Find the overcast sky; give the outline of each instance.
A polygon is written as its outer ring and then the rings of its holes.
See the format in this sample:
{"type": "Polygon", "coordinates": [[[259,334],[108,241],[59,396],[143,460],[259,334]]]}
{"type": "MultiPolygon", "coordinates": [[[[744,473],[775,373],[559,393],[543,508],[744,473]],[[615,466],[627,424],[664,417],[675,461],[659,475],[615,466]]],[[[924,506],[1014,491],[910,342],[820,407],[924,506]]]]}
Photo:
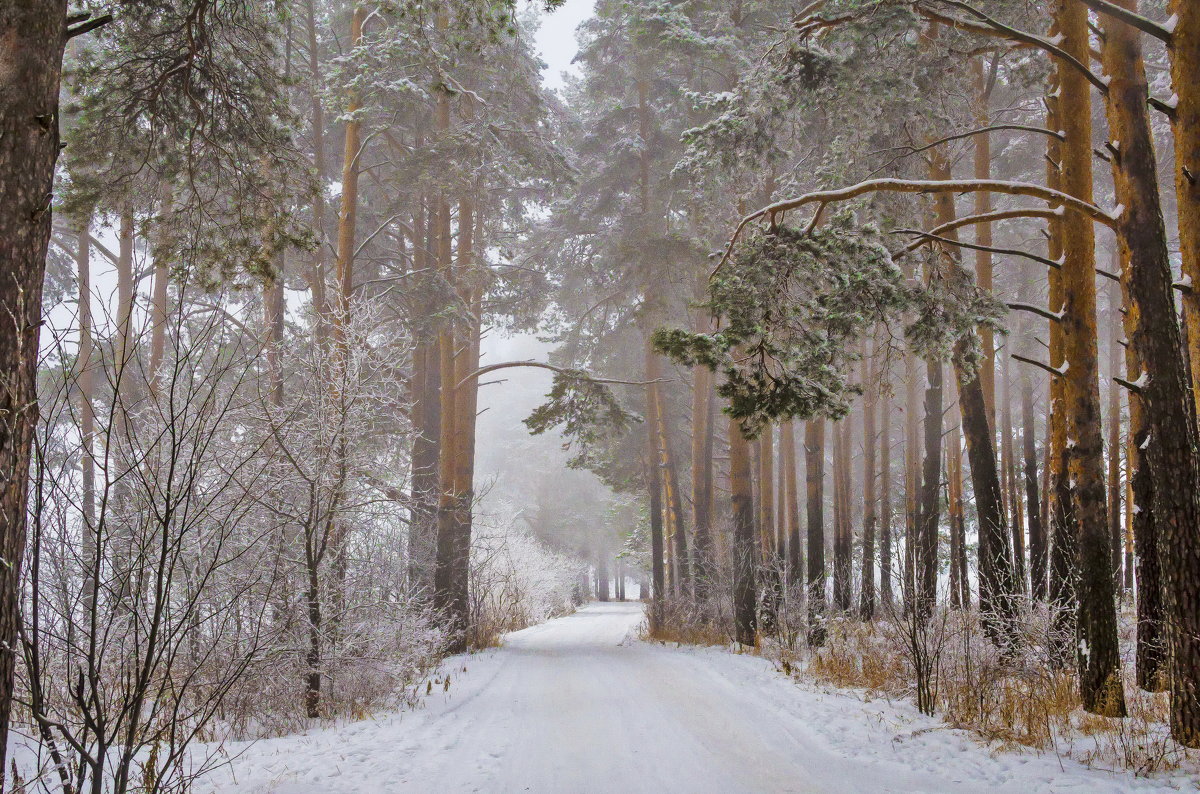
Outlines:
{"type": "Polygon", "coordinates": [[[557,89],[563,85],[562,71],[578,72],[571,62],[576,53],[576,42],[575,31],[578,25],[593,14],[595,0],[568,0],[562,7],[551,13],[542,15],[542,23],[535,40],[540,56],[547,66],[543,73],[543,78],[547,86],[557,89]]]}

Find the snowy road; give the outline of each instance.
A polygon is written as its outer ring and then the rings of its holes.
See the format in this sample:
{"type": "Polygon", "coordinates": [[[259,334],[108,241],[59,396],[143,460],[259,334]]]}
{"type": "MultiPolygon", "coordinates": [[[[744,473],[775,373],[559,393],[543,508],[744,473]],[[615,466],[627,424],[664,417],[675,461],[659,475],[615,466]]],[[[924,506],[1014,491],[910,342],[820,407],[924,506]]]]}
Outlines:
{"type": "Polygon", "coordinates": [[[1003,755],[994,758],[969,738],[900,706],[800,687],[774,672],[764,660],[715,650],[679,649],[640,642],[636,638],[642,614],[638,604],[593,604],[572,615],[507,636],[502,650],[450,660],[451,689],[427,698],[424,709],[253,744],[199,790],[293,794],[416,792],[1006,792],[1025,794],[1041,791],[1115,792],[1151,788],[1154,784],[1094,771],[1050,757],[1003,755]]]}

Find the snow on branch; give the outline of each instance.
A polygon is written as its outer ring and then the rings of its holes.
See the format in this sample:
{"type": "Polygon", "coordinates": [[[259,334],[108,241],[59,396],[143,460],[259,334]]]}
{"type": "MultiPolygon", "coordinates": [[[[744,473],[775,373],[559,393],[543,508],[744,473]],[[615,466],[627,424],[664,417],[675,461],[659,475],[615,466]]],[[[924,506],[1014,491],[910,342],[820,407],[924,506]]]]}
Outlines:
{"type": "Polygon", "coordinates": [[[1037,198],[1050,204],[1066,206],[1110,228],[1116,228],[1116,217],[1097,206],[1057,190],[1032,183],[1013,181],[978,179],[950,180],[916,180],[885,178],[869,180],[840,189],[812,192],[796,198],[783,200],[763,207],[747,216],[740,221],[716,270],[720,270],[728,259],[741,234],[748,225],[766,216],[772,227],[778,226],[779,218],[785,213],[816,204],[816,210],[805,231],[809,235],[820,223],[825,209],[828,205],[846,201],[877,192],[890,192],[920,194],[953,192],[958,193],[988,192],[1037,198]]]}
{"type": "Polygon", "coordinates": [[[981,21],[982,25],[950,15],[941,13],[923,5],[918,7],[918,11],[922,16],[960,30],[1003,38],[1042,50],[1070,65],[1079,71],[1103,94],[1108,92],[1107,83],[1086,65],[1047,38],[1014,28],[998,21],[971,5],[960,0],[933,0],[961,10],[981,21]]]}
{"type": "Polygon", "coordinates": [[[1173,42],[1172,32],[1166,27],[1135,12],[1107,0],[1080,0],[1087,6],[1096,12],[1110,16],[1140,31],[1156,38],[1171,46],[1173,42]]]}

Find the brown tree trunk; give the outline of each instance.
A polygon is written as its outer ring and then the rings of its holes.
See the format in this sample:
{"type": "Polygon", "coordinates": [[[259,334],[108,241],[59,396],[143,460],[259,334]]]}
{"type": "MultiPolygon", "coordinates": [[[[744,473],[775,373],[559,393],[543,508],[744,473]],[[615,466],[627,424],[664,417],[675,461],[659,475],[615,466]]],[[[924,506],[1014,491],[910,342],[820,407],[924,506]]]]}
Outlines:
{"type": "Polygon", "coordinates": [[[962,515],[963,508],[962,495],[961,454],[959,430],[957,425],[948,435],[945,457],[947,504],[949,523],[949,604],[952,609],[962,609],[964,605],[962,595],[965,585],[961,575],[960,558],[965,558],[965,522],[962,515]]]}
{"type": "Polygon", "coordinates": [[[1170,0],[1167,10],[1175,21],[1170,44],[1172,88],[1177,100],[1172,117],[1179,241],[1183,272],[1194,288],[1183,295],[1184,315],[1187,325],[1186,341],[1190,355],[1191,383],[1194,406],[1200,406],[1200,290],[1195,287],[1200,284],[1200,6],[1193,0],[1170,0]]]}
{"type": "Polygon", "coordinates": [[[712,373],[706,366],[696,366],[693,370],[691,470],[693,521],[693,547],[694,579],[697,598],[704,599],[707,595],[712,573],[712,523],[713,489],[712,459],[713,437],[712,406],[713,402],[712,373]]]}
{"type": "MultiPolygon", "coordinates": [[[[1048,639],[1050,660],[1056,666],[1065,667],[1070,657],[1075,629],[1075,598],[1073,576],[1075,554],[1074,511],[1068,486],[1066,401],[1064,378],[1052,375],[1049,384],[1050,406],[1047,419],[1045,523],[1049,530],[1048,595],[1052,618],[1051,635],[1048,639]]],[[[1061,164],[1064,146],[1051,137],[1047,145],[1047,185],[1057,190],[1063,187],[1061,164]]],[[[1049,365],[1060,372],[1064,364],[1064,334],[1061,322],[1051,322],[1049,326],[1049,365]]],[[[1061,129],[1061,84],[1054,75],[1046,98],[1048,129],[1061,129]]],[[[1064,284],[1061,269],[1052,269],[1048,275],[1048,309],[1060,315],[1064,304],[1064,284]]],[[[1054,261],[1062,260],[1064,243],[1063,224],[1060,220],[1050,220],[1047,257],[1054,261]]]]}
{"type": "MultiPolygon", "coordinates": [[[[459,342],[461,346],[455,353],[455,381],[454,460],[453,489],[455,497],[453,528],[455,533],[456,563],[458,567],[453,576],[456,589],[453,598],[469,604],[470,549],[473,524],[475,437],[478,402],[478,381],[470,375],[479,368],[480,356],[482,306],[480,289],[476,284],[478,278],[473,272],[475,265],[475,206],[470,198],[460,200],[458,238],[458,280],[461,285],[460,302],[466,310],[459,342]]],[[[470,612],[465,614],[466,626],[470,630],[470,612]]]]}
{"type": "MultiPolygon", "coordinates": [[[[436,554],[436,511],[439,489],[438,461],[440,456],[440,361],[434,324],[439,308],[431,297],[433,289],[427,289],[427,296],[420,304],[420,313],[413,330],[414,337],[411,394],[413,425],[410,523],[408,558],[408,586],[417,597],[427,600],[432,588],[436,554]]],[[[432,241],[434,224],[426,208],[432,203],[426,195],[417,198],[413,224],[413,249],[414,270],[424,274],[418,277],[423,286],[433,285],[428,272],[436,266],[435,245],[432,241]]]]}
{"type": "Polygon", "coordinates": [[[751,479],[750,444],[743,434],[738,420],[730,417],[728,427],[733,528],[732,548],[734,588],[733,597],[736,642],[746,646],[755,646],[757,638],[757,605],[756,560],[757,542],[751,479]]]}
{"type": "Polygon", "coordinates": [[[1039,493],[1038,468],[1033,400],[1033,386],[1031,378],[1027,375],[1022,378],[1021,392],[1025,486],[1029,535],[1031,586],[1032,597],[1038,601],[1045,601],[1047,594],[1047,539],[1041,513],[1041,499],[1039,493]]]}
{"type": "Polygon", "coordinates": [[[905,380],[906,388],[905,411],[905,530],[902,592],[904,600],[904,610],[906,614],[912,609],[916,601],[916,549],[919,544],[917,522],[921,478],[920,455],[920,425],[921,419],[920,380],[918,360],[912,353],[907,353],[905,361],[905,380]]]}
{"type": "Polygon", "coordinates": [[[853,572],[852,545],[850,534],[850,489],[849,482],[851,474],[851,416],[846,417],[835,425],[834,446],[834,550],[833,593],[835,608],[842,613],[849,612],[853,604],[852,576],[853,572]]]}
{"type": "MultiPolygon", "coordinates": [[[[996,376],[993,332],[989,326],[983,325],[979,330],[981,351],[983,355],[979,376],[984,398],[989,428],[996,428],[995,389],[996,376]]],[[[976,126],[981,128],[989,126],[991,89],[982,58],[978,57],[971,60],[976,104],[976,126]]],[[[974,175],[976,179],[991,179],[992,148],[990,134],[974,135],[974,175]]],[[[975,279],[980,290],[990,294],[993,289],[993,254],[989,251],[978,249],[975,253],[975,279]]],[[[983,214],[992,212],[992,195],[985,191],[974,193],[974,213],[983,214]]],[[[981,223],[976,225],[976,243],[983,247],[991,247],[993,243],[992,223],[981,223]]]]}
{"type": "Polygon", "coordinates": [[[877,518],[876,461],[877,440],[876,426],[878,395],[879,391],[875,383],[875,370],[878,357],[865,350],[862,366],[865,395],[863,403],[863,498],[864,502],[860,604],[860,615],[863,621],[870,621],[875,617],[876,601],[875,575],[877,518]]]}
{"type": "MultiPolygon", "coordinates": [[[[1119,286],[1114,284],[1110,290],[1109,346],[1107,426],[1107,469],[1108,511],[1111,560],[1115,590],[1119,599],[1122,591],[1122,496],[1120,459],[1122,446],[1121,419],[1121,387],[1116,380],[1123,371],[1120,339],[1122,328],[1119,315],[1121,303],[1119,286]]],[[[1119,254],[1114,257],[1117,272],[1122,269],[1119,254]]]]}
{"type": "Polygon", "coordinates": [[[95,405],[94,348],[90,256],[90,216],[80,224],[76,254],[79,302],[78,307],[79,339],[77,366],[77,380],[80,396],[81,494],[83,523],[81,529],[83,600],[84,614],[92,614],[98,587],[96,575],[100,568],[100,562],[97,558],[95,464],[94,450],[95,440],[95,405]]]}
{"type": "Polygon", "coordinates": [[[777,555],[778,531],[775,503],[775,459],[773,438],[775,426],[768,424],[763,430],[758,440],[758,472],[759,494],[758,508],[761,574],[760,587],[762,591],[762,620],[764,631],[774,631],[775,619],[781,595],[780,588],[782,583],[777,555]]]}
{"type": "MultiPolygon", "coordinates": [[[[149,367],[149,384],[151,399],[157,399],[161,388],[161,369],[164,357],[167,325],[167,309],[169,269],[165,260],[155,258],[151,303],[151,339],[149,367]]],[[[282,271],[278,277],[265,286],[263,296],[268,330],[267,351],[271,398],[277,404],[282,395],[282,377],[279,371],[276,345],[281,335],[283,322],[283,312],[282,271]]]]}
{"type": "MultiPolygon", "coordinates": [[[[1064,297],[1062,317],[1064,359],[1064,405],[1069,439],[1067,461],[1071,499],[1077,521],[1075,572],[1077,666],[1084,709],[1104,716],[1124,716],[1125,706],[1121,679],[1105,490],[1096,326],[1095,239],[1092,219],[1068,208],[1061,221],[1065,254],[1061,270],[1064,297]]],[[[1062,192],[1089,203],[1093,200],[1093,164],[1090,86],[1082,74],[1068,63],[1058,63],[1060,118],[1065,141],[1062,147],[1062,192]]],[[[1090,58],[1087,8],[1075,0],[1054,0],[1054,14],[1064,50],[1086,65],[1090,58]]]]}
{"type": "Polygon", "coordinates": [[[610,593],[610,574],[608,564],[609,553],[604,544],[599,544],[596,553],[596,597],[599,602],[609,602],[611,598],[610,593]]]}
{"type": "MultiPolygon", "coordinates": [[[[1111,82],[1108,97],[1109,123],[1114,142],[1114,177],[1117,199],[1125,208],[1118,221],[1118,237],[1127,266],[1122,278],[1131,302],[1133,325],[1130,343],[1145,372],[1136,379],[1150,439],[1145,454],[1153,475],[1153,523],[1162,583],[1171,695],[1171,732],[1176,741],[1190,747],[1200,746],[1200,468],[1196,459],[1197,432],[1193,398],[1188,392],[1189,379],[1182,353],[1183,343],[1175,312],[1167,235],[1161,212],[1153,138],[1147,106],[1148,91],[1139,33],[1105,17],[1104,66],[1111,82]]],[[[1194,27],[1182,34],[1181,42],[1193,41],[1193,56],[1200,52],[1200,15],[1192,3],[1190,10],[1179,10],[1194,27]]],[[[1136,11],[1136,2],[1125,0],[1119,4],[1136,11]]],[[[1193,156],[1200,148],[1193,139],[1193,156]]],[[[1139,549],[1139,554],[1152,554],[1149,549],[1139,549]]],[[[1180,15],[1178,32],[1186,18],[1180,15]]]]}
{"type": "Polygon", "coordinates": [[[787,546],[788,585],[796,585],[803,581],[804,552],[802,548],[796,458],[797,454],[794,421],[787,421],[781,427],[781,452],[783,479],[785,485],[784,506],[788,531],[787,546]]]}
{"type": "Polygon", "coordinates": [[[880,453],[880,586],[879,597],[885,616],[890,614],[894,604],[892,577],[893,555],[893,522],[891,495],[892,482],[891,449],[892,410],[890,393],[885,390],[880,403],[880,418],[881,430],[880,453]]]}
{"type": "MultiPolygon", "coordinates": [[[[1013,569],[1011,539],[1006,523],[1000,474],[998,470],[993,430],[980,371],[968,372],[963,363],[968,358],[972,340],[965,338],[957,344],[952,358],[957,381],[960,409],[979,521],[979,601],[985,629],[992,641],[1005,648],[1016,641],[1016,581],[1013,569]]],[[[935,200],[935,213],[939,224],[953,221],[957,213],[952,194],[941,194],[935,200]]],[[[949,165],[940,156],[932,161],[930,170],[932,178],[943,179],[951,177],[949,165]]],[[[949,273],[944,277],[969,278],[954,256],[947,252],[949,273]]],[[[936,566],[936,541],[937,519],[925,530],[933,534],[931,558],[936,566]]],[[[936,597],[936,571],[933,571],[933,583],[926,582],[925,597],[936,597]]],[[[941,391],[939,382],[935,406],[928,403],[931,395],[927,392],[927,420],[934,406],[940,411],[941,391]]],[[[927,447],[926,476],[938,476],[936,470],[930,471],[931,463],[927,447]]],[[[933,429],[926,427],[926,446],[933,441],[933,429]]],[[[964,585],[967,577],[961,576],[964,585]]]]}
{"type": "MultiPolygon", "coordinates": [[[[655,381],[661,378],[661,360],[654,351],[648,335],[645,341],[645,380],[649,381],[646,390],[647,411],[646,416],[646,482],[649,498],[649,511],[651,535],[651,562],[653,597],[656,603],[651,612],[652,629],[656,627],[658,603],[665,595],[664,550],[662,512],[662,484],[658,445],[656,439],[658,396],[658,385],[655,381]]],[[[749,495],[750,482],[748,472],[746,486],[749,495]]]]}
{"type": "MultiPolygon", "coordinates": [[[[1135,656],[1135,672],[1137,685],[1144,690],[1154,692],[1165,691],[1169,686],[1166,675],[1167,655],[1163,609],[1163,588],[1155,522],[1154,479],[1146,450],[1152,442],[1150,425],[1143,399],[1137,395],[1131,395],[1127,451],[1129,471],[1128,504],[1130,528],[1136,550],[1137,584],[1136,603],[1137,625],[1135,656]]],[[[1139,323],[1138,306],[1128,298],[1129,277],[1124,277],[1122,285],[1126,307],[1123,322],[1127,339],[1131,340],[1139,323]]],[[[1125,348],[1126,379],[1134,382],[1141,376],[1143,366],[1131,341],[1125,348]]]]}
{"type": "Polygon", "coordinates": [[[1006,451],[1006,462],[1004,470],[1010,508],[1009,518],[1012,531],[1012,550],[1014,590],[1013,596],[1023,596],[1028,593],[1026,559],[1025,522],[1021,495],[1020,478],[1017,471],[1016,437],[1012,413],[1011,357],[1005,356],[1002,368],[1003,379],[1001,420],[1003,444],[1006,451]]]}
{"type": "Polygon", "coordinates": [[[926,363],[926,387],[924,405],[924,459],[921,471],[921,485],[915,524],[916,533],[915,564],[915,589],[914,608],[919,617],[928,618],[936,605],[941,477],[943,393],[943,369],[941,360],[930,359],[926,363]]]}
{"type": "Polygon", "coordinates": [[[689,563],[684,512],[677,468],[674,461],[671,441],[668,429],[667,413],[661,389],[655,389],[658,404],[656,412],[658,431],[658,441],[663,471],[666,475],[666,491],[668,507],[671,518],[670,527],[672,544],[673,582],[676,595],[684,595],[689,591],[691,576],[689,563]]]}
{"type": "MultiPolygon", "coordinates": [[[[316,0],[308,0],[306,7],[306,27],[311,85],[311,127],[314,172],[319,183],[323,184],[326,177],[325,144],[325,123],[321,85],[320,49],[317,33],[316,16],[316,0]]],[[[325,200],[323,191],[317,191],[313,198],[313,227],[317,243],[314,247],[312,269],[308,277],[316,321],[316,338],[319,345],[323,345],[327,331],[327,319],[329,311],[325,280],[325,200]]]]}
{"type": "Polygon", "coordinates": [[[808,609],[809,619],[809,644],[814,647],[824,646],[826,634],[824,619],[826,599],[824,508],[825,419],[815,418],[807,421],[805,427],[805,465],[806,487],[808,609]]]}

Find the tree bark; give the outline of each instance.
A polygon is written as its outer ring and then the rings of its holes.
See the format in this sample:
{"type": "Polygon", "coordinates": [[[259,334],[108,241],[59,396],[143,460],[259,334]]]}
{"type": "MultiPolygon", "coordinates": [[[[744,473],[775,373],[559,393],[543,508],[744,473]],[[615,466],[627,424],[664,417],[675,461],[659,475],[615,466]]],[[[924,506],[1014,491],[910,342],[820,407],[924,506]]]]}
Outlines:
{"type": "MultiPolygon", "coordinates": [[[[1073,565],[1076,590],[1076,659],[1084,709],[1105,716],[1125,716],[1125,706],[1121,678],[1108,527],[1101,426],[1096,318],[1095,235],[1092,220],[1069,207],[1062,218],[1064,257],[1061,272],[1064,298],[1062,317],[1064,356],[1067,368],[1064,377],[1064,405],[1068,432],[1067,465],[1076,525],[1076,557],[1073,565]]],[[[1060,93],[1061,127],[1066,136],[1062,149],[1062,186],[1065,193],[1090,204],[1093,199],[1093,164],[1090,85],[1084,76],[1070,65],[1060,61],[1057,66],[1060,93]]],[[[1076,0],[1055,0],[1054,12],[1063,50],[1085,65],[1090,60],[1088,10],[1076,0]]]]}
{"type": "MultiPolygon", "coordinates": [[[[995,384],[996,380],[994,342],[992,328],[983,325],[979,330],[981,351],[983,356],[980,366],[980,383],[983,391],[989,428],[996,428],[995,384]]],[[[971,65],[974,82],[977,127],[981,128],[989,126],[991,90],[982,57],[972,58],[971,65]]],[[[990,134],[974,135],[974,178],[979,179],[990,179],[992,151],[990,134]]],[[[989,251],[978,249],[975,253],[975,276],[978,287],[989,295],[993,289],[993,254],[989,251]]],[[[982,247],[991,247],[993,243],[992,223],[976,224],[976,243],[982,247]]],[[[987,192],[975,193],[974,214],[984,214],[993,210],[992,195],[987,192]]]]}
{"type": "Polygon", "coordinates": [[[852,579],[853,571],[852,546],[850,534],[850,489],[849,484],[851,463],[850,458],[851,418],[847,416],[835,425],[834,446],[834,550],[833,593],[835,608],[842,613],[848,613],[853,605],[852,579]]]}
{"type": "Polygon", "coordinates": [[[712,406],[713,402],[712,373],[706,366],[693,367],[691,470],[693,525],[693,546],[694,578],[697,597],[702,600],[707,597],[712,571],[712,523],[713,489],[712,457],[713,439],[712,406]]]}
{"type": "Polygon", "coordinates": [[[1001,422],[1003,443],[1006,461],[1004,472],[1008,492],[1009,516],[1012,538],[1012,563],[1014,588],[1013,595],[1017,597],[1023,597],[1028,593],[1027,578],[1025,524],[1021,493],[1020,478],[1017,471],[1016,437],[1012,413],[1011,357],[1005,357],[1002,368],[1003,386],[1001,390],[1002,398],[1001,422]]]}
{"type": "Polygon", "coordinates": [[[965,522],[963,518],[961,441],[957,425],[949,433],[945,459],[947,503],[949,523],[949,604],[952,609],[962,609],[964,605],[963,593],[965,586],[960,565],[960,559],[965,559],[965,522]]]}
{"type": "Polygon", "coordinates": [[[79,344],[77,363],[77,381],[80,395],[81,491],[82,510],[81,547],[84,613],[92,616],[97,590],[96,575],[100,568],[100,562],[97,558],[95,464],[95,405],[94,348],[90,256],[90,215],[79,226],[76,259],[78,286],[78,301],[79,344]]]}
{"type": "MultiPolygon", "coordinates": [[[[1052,619],[1051,635],[1048,639],[1050,661],[1056,666],[1065,668],[1070,657],[1075,629],[1075,598],[1073,572],[1076,543],[1074,533],[1074,511],[1068,485],[1067,462],[1067,428],[1064,378],[1052,375],[1049,384],[1050,406],[1047,419],[1046,472],[1046,524],[1049,528],[1050,542],[1048,573],[1048,595],[1052,619]]],[[[1047,150],[1047,185],[1056,189],[1061,189],[1063,147],[1055,138],[1049,138],[1047,150]]],[[[1050,89],[1046,97],[1048,129],[1060,129],[1062,115],[1060,82],[1057,74],[1051,77],[1050,89]]],[[[1049,329],[1049,365],[1060,372],[1064,364],[1064,336],[1062,323],[1051,321],[1049,329]]],[[[1055,314],[1061,313],[1064,305],[1064,285],[1060,269],[1052,269],[1048,275],[1048,309],[1055,314]]],[[[1049,231],[1047,258],[1060,262],[1064,251],[1063,223],[1053,218],[1047,223],[1049,231]]]]}
{"type": "Polygon", "coordinates": [[[875,371],[876,357],[865,349],[862,365],[865,394],[863,405],[863,498],[864,502],[860,602],[860,615],[862,620],[869,621],[875,617],[876,601],[875,574],[877,514],[876,465],[877,436],[876,429],[878,390],[875,384],[875,371]]]}
{"type": "Polygon", "coordinates": [[[885,391],[880,403],[880,416],[881,432],[880,455],[880,584],[879,597],[885,616],[890,614],[894,606],[894,600],[892,578],[893,554],[893,519],[891,497],[892,481],[891,450],[892,404],[889,392],[885,391]]]}
{"type": "Polygon", "coordinates": [[[826,635],[824,619],[826,601],[825,540],[824,523],[824,496],[825,420],[820,417],[806,421],[804,442],[805,448],[806,502],[807,536],[807,568],[809,631],[808,640],[812,647],[824,646],[826,635]]]}
{"type": "Polygon", "coordinates": [[[1033,400],[1033,385],[1029,375],[1024,375],[1021,385],[1022,429],[1027,514],[1029,533],[1031,588],[1032,598],[1038,601],[1045,601],[1047,594],[1047,540],[1041,514],[1041,500],[1039,491],[1038,468],[1033,400]]]}
{"type": "Polygon", "coordinates": [[[656,388],[655,392],[658,403],[656,413],[661,464],[666,477],[666,492],[668,508],[671,519],[670,526],[672,545],[673,574],[672,579],[676,595],[683,595],[689,591],[691,578],[686,537],[686,528],[677,468],[675,465],[670,436],[668,430],[667,413],[663,398],[662,390],[656,388]]]}
{"type": "Polygon", "coordinates": [[[803,581],[803,570],[804,558],[801,542],[800,517],[797,478],[795,431],[793,421],[785,421],[781,427],[780,454],[782,464],[783,496],[786,525],[788,532],[786,548],[787,552],[787,583],[793,586],[803,581]]]}
{"type": "MultiPolygon", "coordinates": [[[[1172,118],[1179,242],[1183,273],[1192,285],[1200,286],[1200,6],[1192,0],[1170,0],[1168,10],[1175,22],[1170,45],[1172,89],[1177,99],[1172,118]]],[[[1190,357],[1193,412],[1200,406],[1200,289],[1195,288],[1183,294],[1184,316],[1187,326],[1186,341],[1190,357]]]]}
{"type": "Polygon", "coordinates": [[[905,357],[905,380],[906,388],[905,411],[905,529],[902,591],[905,615],[912,609],[916,601],[916,549],[919,544],[918,535],[918,510],[921,481],[920,452],[920,424],[921,420],[920,381],[918,360],[910,351],[905,357]]]}
{"type": "MultiPolygon", "coordinates": [[[[1145,452],[1154,480],[1153,515],[1162,585],[1171,695],[1170,729],[1175,740],[1188,747],[1200,747],[1200,465],[1197,460],[1197,427],[1180,329],[1176,319],[1167,235],[1161,211],[1152,131],[1147,108],[1148,90],[1139,33],[1105,16],[1104,66],[1111,83],[1108,97],[1109,125],[1115,142],[1114,177],[1118,201],[1126,206],[1117,224],[1123,260],[1129,264],[1122,276],[1131,302],[1136,308],[1130,343],[1145,372],[1137,381],[1151,441],[1145,452]]],[[[1180,9],[1194,25],[1179,41],[1186,44],[1189,36],[1200,37],[1200,16],[1192,3],[1189,10],[1180,9]]],[[[1125,0],[1119,4],[1136,11],[1136,2],[1125,0]]]]}
{"type": "Polygon", "coordinates": [[[780,598],[781,579],[777,554],[778,534],[775,506],[775,459],[773,439],[774,426],[769,424],[763,430],[758,440],[758,470],[759,496],[758,507],[761,574],[760,587],[762,591],[762,621],[764,630],[773,631],[780,598]]]}
{"type": "MultiPolygon", "coordinates": [[[[665,594],[664,550],[662,510],[662,483],[658,448],[655,429],[658,423],[657,412],[659,401],[657,397],[658,386],[656,382],[661,376],[661,362],[647,336],[645,342],[645,379],[649,382],[646,388],[646,482],[649,498],[649,512],[651,535],[651,562],[653,598],[656,602],[651,611],[652,628],[657,628],[659,603],[665,594]]],[[[746,489],[751,488],[747,478],[746,489]]]]}
{"type": "MultiPolygon", "coordinates": [[[[1119,315],[1121,303],[1119,285],[1112,285],[1110,290],[1109,333],[1109,357],[1107,393],[1107,487],[1109,500],[1108,511],[1111,564],[1115,590],[1119,600],[1122,590],[1122,492],[1120,470],[1120,461],[1122,445],[1121,420],[1121,392],[1123,387],[1115,380],[1123,370],[1120,340],[1122,330],[1119,315]]],[[[1117,273],[1122,269],[1121,259],[1118,253],[1114,257],[1117,273]]]]}
{"type": "MultiPolygon", "coordinates": [[[[1154,692],[1165,691],[1169,686],[1166,676],[1167,654],[1163,609],[1163,591],[1157,532],[1155,526],[1154,479],[1146,451],[1152,442],[1151,429],[1143,399],[1137,395],[1131,395],[1127,451],[1129,473],[1128,502],[1127,507],[1136,554],[1137,582],[1136,605],[1137,627],[1135,651],[1135,675],[1137,684],[1142,690],[1154,692]]],[[[1139,321],[1137,305],[1128,297],[1128,278],[1124,278],[1122,285],[1126,308],[1123,321],[1127,340],[1132,340],[1139,321]]],[[[1125,348],[1126,378],[1132,382],[1141,376],[1143,366],[1131,341],[1125,348]]]]}
{"type": "Polygon", "coordinates": [[[756,558],[757,543],[751,480],[750,444],[743,434],[738,420],[729,417],[728,429],[733,528],[732,548],[734,583],[733,597],[736,641],[744,646],[755,646],[757,639],[757,607],[756,558]]]}

